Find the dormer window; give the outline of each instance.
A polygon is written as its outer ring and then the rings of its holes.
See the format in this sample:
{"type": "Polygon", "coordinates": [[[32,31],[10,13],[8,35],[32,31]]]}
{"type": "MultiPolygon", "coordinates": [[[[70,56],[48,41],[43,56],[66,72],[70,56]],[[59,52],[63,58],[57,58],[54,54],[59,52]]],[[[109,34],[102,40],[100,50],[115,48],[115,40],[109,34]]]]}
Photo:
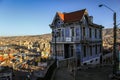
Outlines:
{"type": "Polygon", "coordinates": [[[55,21],[55,23],[54,23],[56,27],[60,27],[61,23],[60,19],[57,18],[55,21]]]}

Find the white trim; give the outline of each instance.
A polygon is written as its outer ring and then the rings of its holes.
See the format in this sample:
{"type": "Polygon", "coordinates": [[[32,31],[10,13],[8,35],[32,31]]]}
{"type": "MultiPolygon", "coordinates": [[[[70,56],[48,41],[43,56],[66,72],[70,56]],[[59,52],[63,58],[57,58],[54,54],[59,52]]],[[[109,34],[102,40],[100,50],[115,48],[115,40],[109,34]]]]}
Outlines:
{"type": "Polygon", "coordinates": [[[100,60],[100,57],[96,57],[82,62],[84,64],[85,63],[90,64],[98,64],[100,60]],[[90,62],[90,61],[94,61],[91,63],[90,62]],[[98,59],[97,61],[95,60],[98,59]]]}

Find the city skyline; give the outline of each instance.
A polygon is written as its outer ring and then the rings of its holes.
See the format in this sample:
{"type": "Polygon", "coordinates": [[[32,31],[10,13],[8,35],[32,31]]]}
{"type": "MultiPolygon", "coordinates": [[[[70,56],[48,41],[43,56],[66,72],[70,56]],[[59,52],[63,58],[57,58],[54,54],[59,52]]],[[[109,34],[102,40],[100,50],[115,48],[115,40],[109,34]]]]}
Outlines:
{"type": "Polygon", "coordinates": [[[58,12],[73,12],[78,10],[85,9],[85,7],[88,11],[89,15],[93,16],[93,22],[98,24],[101,25],[102,25],[106,28],[112,28],[113,26],[113,12],[103,7],[101,8],[98,7],[99,4],[105,4],[111,8],[116,11],[117,15],[117,24],[119,24],[120,22],[120,12],[119,2],[120,0],[115,0],[117,1],[111,0],[107,1],[101,0],[102,1],[96,0],[97,1],[80,0],[82,1],[76,0],[77,1],[71,0],[65,0],[67,1],[61,0],[41,0],[6,0],[0,0],[0,25],[1,27],[0,32],[0,36],[14,36],[31,35],[38,35],[42,34],[51,33],[51,29],[49,28],[49,24],[51,24],[53,18],[57,11],[58,12]]]}

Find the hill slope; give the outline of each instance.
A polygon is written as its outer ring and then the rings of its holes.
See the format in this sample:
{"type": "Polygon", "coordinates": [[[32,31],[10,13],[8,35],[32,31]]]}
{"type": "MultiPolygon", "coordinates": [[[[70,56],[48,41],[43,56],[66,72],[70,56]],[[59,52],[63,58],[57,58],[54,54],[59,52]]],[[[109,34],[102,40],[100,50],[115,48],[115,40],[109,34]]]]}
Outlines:
{"type": "MultiPolygon", "coordinates": [[[[114,38],[113,36],[114,32],[113,34],[113,28],[106,28],[108,29],[103,29],[103,35],[102,33],[103,37],[103,46],[106,47],[112,47],[113,46],[113,42],[114,38]]],[[[120,44],[120,29],[117,29],[117,42],[119,42],[120,44]]]]}

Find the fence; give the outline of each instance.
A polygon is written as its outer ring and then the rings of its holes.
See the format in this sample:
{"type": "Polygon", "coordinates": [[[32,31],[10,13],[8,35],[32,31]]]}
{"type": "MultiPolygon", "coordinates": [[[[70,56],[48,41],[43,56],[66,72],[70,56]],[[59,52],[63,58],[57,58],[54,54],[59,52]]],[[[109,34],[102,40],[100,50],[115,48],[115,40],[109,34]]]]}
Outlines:
{"type": "Polygon", "coordinates": [[[58,61],[58,67],[68,67],[69,68],[71,66],[75,66],[76,64],[76,58],[74,57],[70,57],[72,58],[68,58],[58,61]]]}
{"type": "Polygon", "coordinates": [[[47,71],[44,77],[40,77],[36,80],[50,80],[54,71],[55,70],[57,66],[55,60],[54,62],[50,64],[50,65],[47,69],[47,71]]]}

